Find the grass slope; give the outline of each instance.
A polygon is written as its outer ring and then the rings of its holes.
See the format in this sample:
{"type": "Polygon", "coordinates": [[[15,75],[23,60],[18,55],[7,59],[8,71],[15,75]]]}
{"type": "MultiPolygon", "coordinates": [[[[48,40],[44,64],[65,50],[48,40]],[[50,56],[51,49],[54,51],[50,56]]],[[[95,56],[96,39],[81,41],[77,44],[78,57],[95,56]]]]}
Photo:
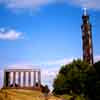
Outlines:
{"type": "MultiPolygon", "coordinates": [[[[45,100],[44,96],[41,92],[37,91],[27,90],[23,90],[9,89],[8,90],[6,89],[4,90],[0,90],[0,100],[45,100]]],[[[49,99],[47,100],[61,100],[61,99],[53,96],[49,96],[49,99]]]]}

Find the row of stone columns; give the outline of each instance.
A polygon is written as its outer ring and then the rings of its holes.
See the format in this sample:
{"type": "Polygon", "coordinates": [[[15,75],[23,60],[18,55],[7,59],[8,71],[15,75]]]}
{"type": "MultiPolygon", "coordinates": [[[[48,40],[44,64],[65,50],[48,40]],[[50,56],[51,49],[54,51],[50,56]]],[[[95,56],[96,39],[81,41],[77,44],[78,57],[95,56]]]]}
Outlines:
{"type": "MultiPolygon", "coordinates": [[[[22,87],[35,87],[37,82],[38,86],[42,85],[41,84],[41,72],[39,71],[23,71],[23,85],[22,87]],[[26,73],[28,73],[28,86],[26,86],[26,73]],[[31,79],[33,78],[33,84],[35,85],[31,86],[31,84],[32,80],[31,79]],[[32,76],[31,72],[33,72],[33,77],[32,76]],[[38,77],[37,79],[36,77],[36,73],[38,77]],[[37,80],[39,81],[36,81],[37,80]]],[[[7,81],[5,85],[7,87],[11,86],[10,85],[10,80],[11,82],[10,75],[12,73],[13,73],[13,77],[11,78],[13,78],[13,82],[12,83],[13,87],[15,87],[16,81],[16,73],[18,73],[18,83],[17,84],[20,88],[21,86],[21,77],[22,79],[21,74],[22,72],[18,71],[20,72],[14,71],[12,72],[5,72],[5,77],[6,75],[5,80],[7,81]]]]}

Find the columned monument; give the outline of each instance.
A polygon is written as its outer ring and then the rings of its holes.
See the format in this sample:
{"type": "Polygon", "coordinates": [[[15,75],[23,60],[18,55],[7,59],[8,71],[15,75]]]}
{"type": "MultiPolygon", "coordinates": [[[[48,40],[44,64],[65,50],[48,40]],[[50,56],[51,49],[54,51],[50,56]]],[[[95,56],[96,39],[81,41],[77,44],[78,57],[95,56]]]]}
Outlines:
{"type": "Polygon", "coordinates": [[[7,88],[28,88],[29,89],[40,88],[41,82],[41,73],[40,69],[6,69],[4,72],[4,86],[2,87],[7,88]],[[12,84],[11,82],[12,80],[12,84]],[[27,86],[26,84],[27,82],[27,86]]]}

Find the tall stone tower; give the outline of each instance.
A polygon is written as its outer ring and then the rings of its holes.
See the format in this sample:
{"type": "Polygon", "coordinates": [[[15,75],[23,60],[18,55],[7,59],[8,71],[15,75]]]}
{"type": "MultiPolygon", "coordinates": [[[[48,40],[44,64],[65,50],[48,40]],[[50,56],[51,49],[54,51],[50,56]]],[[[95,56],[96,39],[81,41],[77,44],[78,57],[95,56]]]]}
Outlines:
{"type": "Polygon", "coordinates": [[[92,36],[92,26],[89,21],[89,16],[85,7],[84,12],[82,18],[83,22],[81,27],[82,33],[83,49],[83,60],[90,64],[93,64],[93,49],[92,36]]]}

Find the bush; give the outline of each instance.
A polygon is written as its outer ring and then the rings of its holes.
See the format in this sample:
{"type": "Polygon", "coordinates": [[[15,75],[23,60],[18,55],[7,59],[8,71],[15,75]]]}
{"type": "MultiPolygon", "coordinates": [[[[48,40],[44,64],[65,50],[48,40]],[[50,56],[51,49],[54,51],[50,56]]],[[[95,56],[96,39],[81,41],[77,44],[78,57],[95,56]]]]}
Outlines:
{"type": "Polygon", "coordinates": [[[41,87],[43,93],[44,93],[48,94],[50,91],[47,85],[41,87]]]}

